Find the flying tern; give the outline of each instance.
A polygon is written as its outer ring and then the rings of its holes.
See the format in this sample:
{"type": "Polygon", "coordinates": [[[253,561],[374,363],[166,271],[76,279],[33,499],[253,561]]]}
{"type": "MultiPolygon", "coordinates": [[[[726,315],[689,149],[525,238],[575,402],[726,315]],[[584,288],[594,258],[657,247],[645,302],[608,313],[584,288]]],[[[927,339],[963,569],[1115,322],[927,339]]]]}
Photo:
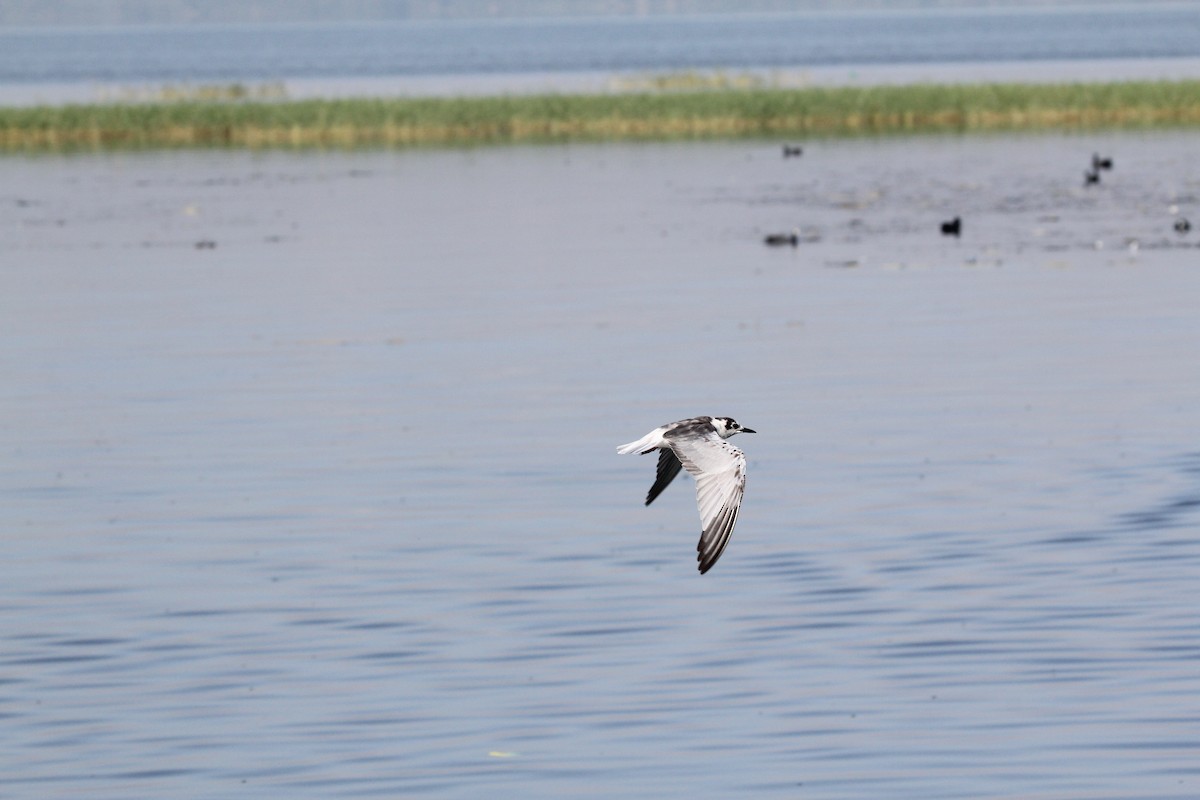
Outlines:
{"type": "Polygon", "coordinates": [[[745,486],[746,459],[744,453],[726,440],[737,433],[756,433],[728,417],[699,416],[662,425],[639,439],[616,448],[619,454],[659,452],[656,479],[644,501],[648,507],[682,470],[686,469],[696,481],[697,502],[702,524],[702,533],[697,547],[699,571],[703,575],[716,563],[727,545],[739,513],[745,486]]]}

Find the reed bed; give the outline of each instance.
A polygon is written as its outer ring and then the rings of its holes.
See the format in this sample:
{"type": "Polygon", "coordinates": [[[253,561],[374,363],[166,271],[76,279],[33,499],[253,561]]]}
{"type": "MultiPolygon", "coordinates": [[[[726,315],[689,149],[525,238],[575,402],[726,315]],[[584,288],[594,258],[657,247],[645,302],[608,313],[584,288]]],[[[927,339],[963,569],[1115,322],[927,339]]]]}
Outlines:
{"type": "Polygon", "coordinates": [[[1043,85],[1009,84],[886,86],[863,88],[747,89],[716,91],[580,95],[227,102],[194,101],[0,109],[0,150],[15,151],[127,148],[212,147],[289,148],[330,147],[389,147],[612,140],[653,140],[785,136],[845,136],[902,133],[1127,128],[1200,125],[1200,80],[1043,85]]]}

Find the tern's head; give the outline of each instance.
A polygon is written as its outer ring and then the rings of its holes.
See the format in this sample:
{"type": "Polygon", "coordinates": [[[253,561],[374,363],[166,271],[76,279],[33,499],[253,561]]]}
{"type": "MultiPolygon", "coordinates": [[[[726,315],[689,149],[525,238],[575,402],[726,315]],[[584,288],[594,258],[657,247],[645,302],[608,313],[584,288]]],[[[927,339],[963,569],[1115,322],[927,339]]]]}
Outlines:
{"type": "Polygon", "coordinates": [[[742,426],[732,418],[726,417],[716,417],[711,421],[719,436],[726,439],[738,433],[755,433],[756,431],[742,426]]]}

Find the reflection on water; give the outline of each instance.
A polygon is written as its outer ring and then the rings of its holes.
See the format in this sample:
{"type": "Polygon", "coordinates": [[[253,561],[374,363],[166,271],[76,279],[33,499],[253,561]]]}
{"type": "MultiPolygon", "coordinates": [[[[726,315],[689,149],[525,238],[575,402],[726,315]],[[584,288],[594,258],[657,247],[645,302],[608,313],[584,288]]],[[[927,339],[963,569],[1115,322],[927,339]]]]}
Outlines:
{"type": "Polygon", "coordinates": [[[812,142],[786,163],[774,142],[347,154],[134,154],[0,161],[2,543],[0,709],[5,721],[5,786],[19,796],[657,796],[971,797],[1196,797],[1198,785],[1200,447],[1196,239],[1171,230],[1175,215],[1199,217],[1189,135],[812,142]],[[707,577],[694,572],[695,497],[683,483],[644,509],[646,469],[612,451],[656,424],[698,413],[730,414],[753,428],[746,500],[731,547],[707,577]],[[1080,180],[1093,150],[1117,158],[1098,188],[1080,180]],[[810,238],[796,248],[763,248],[763,235],[798,227],[810,238]],[[940,237],[939,221],[962,215],[962,239],[940,237]]]}

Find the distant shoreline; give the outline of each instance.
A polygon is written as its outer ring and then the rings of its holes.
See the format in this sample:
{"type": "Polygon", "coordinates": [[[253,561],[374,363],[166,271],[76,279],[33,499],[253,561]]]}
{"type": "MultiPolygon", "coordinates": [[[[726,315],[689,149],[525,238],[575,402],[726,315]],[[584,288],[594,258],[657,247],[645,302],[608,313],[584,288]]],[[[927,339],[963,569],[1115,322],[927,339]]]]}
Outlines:
{"type": "Polygon", "coordinates": [[[556,94],[430,98],[366,98],[295,100],[246,99],[231,86],[228,96],[129,104],[102,104],[0,108],[0,150],[7,152],[157,148],[383,148],[625,140],[674,140],[761,137],[823,137],[954,132],[1129,129],[1200,125],[1200,80],[1044,84],[999,83],[800,88],[699,88],[695,90],[606,94],[556,94]]]}

